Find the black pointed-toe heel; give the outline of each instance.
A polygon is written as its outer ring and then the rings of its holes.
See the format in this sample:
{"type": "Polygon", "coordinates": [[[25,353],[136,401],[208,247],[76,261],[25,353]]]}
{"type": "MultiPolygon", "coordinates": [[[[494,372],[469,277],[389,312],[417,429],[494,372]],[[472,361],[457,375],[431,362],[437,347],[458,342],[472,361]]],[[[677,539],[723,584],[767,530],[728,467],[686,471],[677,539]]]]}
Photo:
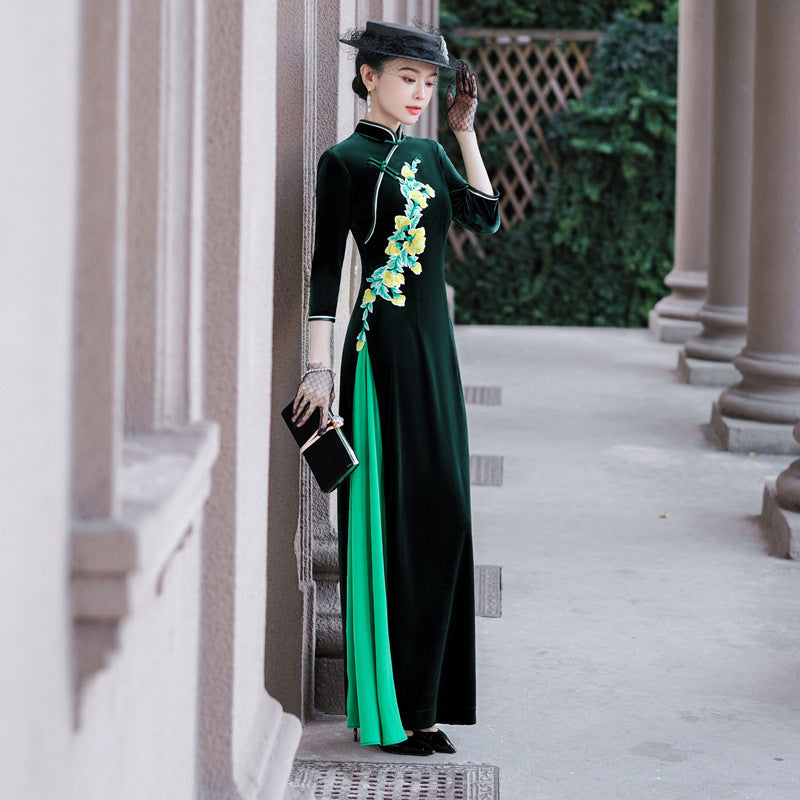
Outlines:
{"type": "Polygon", "coordinates": [[[445,733],[439,729],[435,731],[415,731],[414,736],[419,738],[436,752],[441,753],[453,754],[456,753],[456,749],[445,733]]]}
{"type": "Polygon", "coordinates": [[[425,756],[433,755],[435,751],[433,747],[423,741],[421,737],[415,732],[403,742],[387,745],[380,745],[380,749],[385,752],[396,755],[425,756]]]}

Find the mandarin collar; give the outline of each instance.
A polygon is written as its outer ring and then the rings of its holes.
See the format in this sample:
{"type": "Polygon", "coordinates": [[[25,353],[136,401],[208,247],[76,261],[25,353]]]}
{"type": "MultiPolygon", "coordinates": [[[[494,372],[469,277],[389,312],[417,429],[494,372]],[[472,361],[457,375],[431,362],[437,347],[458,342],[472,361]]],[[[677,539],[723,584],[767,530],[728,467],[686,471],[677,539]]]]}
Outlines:
{"type": "Polygon", "coordinates": [[[405,138],[402,128],[402,125],[395,131],[381,124],[363,119],[357,124],[355,131],[360,134],[375,141],[399,143],[405,138]]]}

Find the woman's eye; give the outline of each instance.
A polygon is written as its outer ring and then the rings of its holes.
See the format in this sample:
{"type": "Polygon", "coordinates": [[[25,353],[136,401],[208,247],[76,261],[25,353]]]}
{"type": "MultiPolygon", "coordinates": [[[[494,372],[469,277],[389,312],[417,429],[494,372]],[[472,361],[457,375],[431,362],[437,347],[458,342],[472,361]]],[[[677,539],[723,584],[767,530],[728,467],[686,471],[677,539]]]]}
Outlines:
{"type": "Polygon", "coordinates": [[[415,82],[415,80],[407,77],[405,77],[403,78],[405,82],[410,84],[415,82]]]}

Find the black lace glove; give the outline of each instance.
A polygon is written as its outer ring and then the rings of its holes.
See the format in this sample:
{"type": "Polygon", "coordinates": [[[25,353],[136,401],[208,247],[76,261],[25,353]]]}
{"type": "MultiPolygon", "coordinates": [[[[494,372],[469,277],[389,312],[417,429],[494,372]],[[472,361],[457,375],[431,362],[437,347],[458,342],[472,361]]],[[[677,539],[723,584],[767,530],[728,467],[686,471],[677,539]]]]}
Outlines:
{"type": "Polygon", "coordinates": [[[456,91],[454,96],[451,86],[447,91],[447,111],[446,116],[448,125],[453,132],[473,132],[475,116],[478,105],[478,89],[476,75],[469,70],[468,65],[463,61],[459,61],[456,71],[455,84],[456,91]]]}
{"type": "Polygon", "coordinates": [[[320,408],[320,422],[319,433],[323,433],[327,427],[330,411],[334,398],[334,374],[332,370],[317,363],[310,363],[299,385],[293,406],[293,422],[299,427],[306,423],[316,408],[320,408]]]}

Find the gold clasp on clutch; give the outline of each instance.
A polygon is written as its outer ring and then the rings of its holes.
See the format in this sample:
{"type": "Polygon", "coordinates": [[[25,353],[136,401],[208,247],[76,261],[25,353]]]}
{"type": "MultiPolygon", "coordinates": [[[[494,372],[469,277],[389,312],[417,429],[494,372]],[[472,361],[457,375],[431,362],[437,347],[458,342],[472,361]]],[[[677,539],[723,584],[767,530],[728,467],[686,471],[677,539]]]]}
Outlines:
{"type": "Polygon", "coordinates": [[[317,429],[307,442],[300,447],[301,454],[303,453],[329,431],[343,426],[344,422],[343,418],[330,412],[329,415],[329,420],[325,430],[321,435],[317,429]]]}

